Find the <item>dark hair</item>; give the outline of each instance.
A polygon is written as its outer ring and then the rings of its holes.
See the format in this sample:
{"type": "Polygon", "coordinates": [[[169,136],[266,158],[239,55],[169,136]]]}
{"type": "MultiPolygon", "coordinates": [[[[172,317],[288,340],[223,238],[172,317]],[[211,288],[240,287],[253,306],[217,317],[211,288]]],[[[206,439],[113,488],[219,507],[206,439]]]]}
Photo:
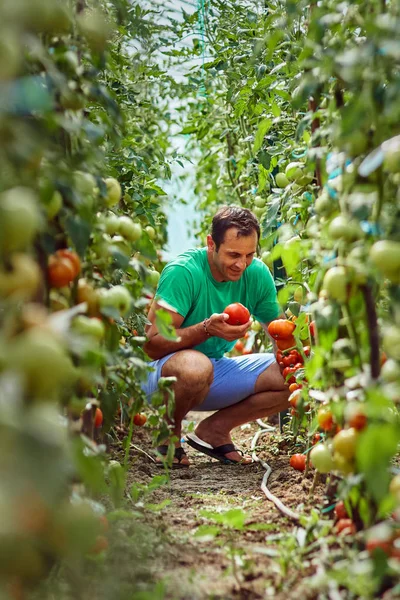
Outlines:
{"type": "Polygon", "coordinates": [[[237,206],[222,206],[214,216],[212,222],[211,235],[213,240],[216,245],[216,250],[218,251],[221,244],[224,240],[226,231],[231,228],[237,228],[238,232],[238,237],[243,236],[249,236],[254,230],[257,234],[257,239],[259,242],[260,234],[260,226],[258,221],[254,214],[248,209],[237,206]]]}

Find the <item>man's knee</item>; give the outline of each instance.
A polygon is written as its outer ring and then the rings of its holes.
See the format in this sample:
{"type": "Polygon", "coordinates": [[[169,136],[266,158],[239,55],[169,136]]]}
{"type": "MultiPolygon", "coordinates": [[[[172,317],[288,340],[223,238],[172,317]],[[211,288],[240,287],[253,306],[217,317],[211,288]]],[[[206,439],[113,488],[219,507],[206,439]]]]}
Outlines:
{"type": "Polygon", "coordinates": [[[255,387],[255,393],[258,393],[268,391],[281,391],[283,395],[286,393],[289,397],[289,391],[278,365],[276,362],[273,362],[258,376],[255,387]]]}
{"type": "Polygon", "coordinates": [[[178,384],[182,384],[194,391],[205,387],[211,385],[213,378],[213,366],[209,358],[200,352],[193,350],[182,350],[175,353],[164,365],[162,369],[162,376],[166,377],[170,376],[174,376],[178,379],[178,384]]]}

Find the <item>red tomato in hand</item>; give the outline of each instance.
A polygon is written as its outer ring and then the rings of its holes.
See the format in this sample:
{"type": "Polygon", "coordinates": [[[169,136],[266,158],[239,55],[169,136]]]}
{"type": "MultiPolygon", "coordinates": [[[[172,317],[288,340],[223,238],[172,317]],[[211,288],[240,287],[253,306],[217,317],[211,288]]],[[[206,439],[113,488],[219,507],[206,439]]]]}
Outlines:
{"type": "Polygon", "coordinates": [[[285,319],[278,319],[269,323],[268,328],[268,332],[271,337],[275,339],[288,339],[292,337],[293,332],[296,327],[294,323],[285,319]]]}
{"type": "Polygon", "coordinates": [[[240,303],[234,303],[229,305],[225,308],[223,312],[229,315],[229,319],[225,322],[231,325],[242,325],[248,322],[250,318],[250,313],[246,307],[240,303]]]}
{"type": "Polygon", "coordinates": [[[303,471],[305,470],[306,464],[306,456],[303,454],[295,454],[291,456],[290,461],[290,466],[296,470],[303,471]]]}

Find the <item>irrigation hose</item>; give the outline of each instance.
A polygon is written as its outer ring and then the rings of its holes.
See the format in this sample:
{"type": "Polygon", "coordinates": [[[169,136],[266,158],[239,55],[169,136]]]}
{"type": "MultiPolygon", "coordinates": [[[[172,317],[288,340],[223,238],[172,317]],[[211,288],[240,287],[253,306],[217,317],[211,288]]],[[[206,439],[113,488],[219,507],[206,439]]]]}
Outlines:
{"type": "Polygon", "coordinates": [[[270,492],[267,486],[268,480],[272,470],[269,464],[259,458],[255,451],[259,438],[266,433],[268,433],[275,428],[264,423],[260,420],[256,421],[262,428],[254,436],[251,444],[252,458],[254,462],[259,462],[266,471],[263,477],[261,485],[261,489],[269,501],[273,502],[280,512],[281,512],[287,517],[296,522],[299,520],[299,514],[286,507],[280,499],[270,492]]]}

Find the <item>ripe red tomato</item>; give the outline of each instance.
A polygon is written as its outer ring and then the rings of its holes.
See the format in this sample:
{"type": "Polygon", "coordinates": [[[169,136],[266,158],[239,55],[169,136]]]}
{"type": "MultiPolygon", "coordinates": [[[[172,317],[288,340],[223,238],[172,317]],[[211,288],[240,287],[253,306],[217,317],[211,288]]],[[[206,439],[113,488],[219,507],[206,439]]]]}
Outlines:
{"type": "Polygon", "coordinates": [[[237,341],[234,347],[236,351],[241,352],[243,352],[244,348],[244,346],[243,342],[239,340],[240,341],[237,341]]]}
{"type": "Polygon", "coordinates": [[[134,415],[133,420],[134,424],[138,426],[142,426],[146,423],[147,419],[146,415],[142,413],[138,413],[134,415]]]}
{"type": "Polygon", "coordinates": [[[366,415],[360,412],[351,416],[348,423],[351,428],[353,428],[357,430],[361,430],[365,428],[368,420],[366,415]]]}
{"type": "Polygon", "coordinates": [[[349,518],[342,518],[336,523],[335,527],[335,531],[338,533],[343,533],[343,535],[348,535],[355,534],[356,532],[356,528],[354,522],[349,518]]]}
{"type": "Polygon", "coordinates": [[[293,383],[289,385],[289,390],[291,393],[299,389],[301,389],[301,385],[300,385],[297,383],[293,383]]]}
{"type": "Polygon", "coordinates": [[[271,322],[268,326],[268,332],[271,337],[275,339],[288,339],[292,337],[293,332],[295,329],[295,323],[285,319],[278,319],[271,322]]]}
{"type": "Polygon", "coordinates": [[[344,519],[348,519],[349,517],[348,513],[347,512],[343,501],[338,501],[336,505],[334,510],[335,518],[338,520],[344,519]]]}
{"type": "Polygon", "coordinates": [[[248,322],[250,318],[250,313],[246,307],[240,303],[232,303],[225,308],[223,312],[229,315],[229,319],[225,322],[231,325],[242,325],[248,322]]]}
{"type": "Polygon", "coordinates": [[[290,466],[294,468],[295,470],[304,471],[306,466],[306,456],[303,454],[295,454],[291,456],[290,461],[290,466]]]}
{"type": "Polygon", "coordinates": [[[278,364],[281,362],[282,362],[283,356],[282,352],[279,349],[276,354],[276,360],[278,364]]]}
{"type": "Polygon", "coordinates": [[[103,414],[100,408],[97,407],[95,412],[94,423],[94,424],[96,428],[101,426],[103,422],[103,414]]]}
{"type": "Polygon", "coordinates": [[[312,445],[314,445],[321,441],[322,439],[322,437],[320,433],[315,433],[312,439],[312,445]]]}
{"type": "Polygon", "coordinates": [[[369,554],[373,556],[376,550],[379,549],[385,553],[389,557],[392,553],[392,546],[391,542],[387,540],[375,539],[371,539],[366,542],[366,548],[369,554]]]}
{"type": "Polygon", "coordinates": [[[316,332],[316,328],[315,321],[311,321],[310,326],[309,324],[310,334],[313,337],[315,337],[316,332]]]}
{"type": "Polygon", "coordinates": [[[48,269],[47,273],[50,286],[54,288],[59,288],[67,286],[75,277],[75,267],[71,261],[67,258],[57,257],[53,255],[49,259],[48,269]]]}
{"type": "Polygon", "coordinates": [[[282,372],[283,377],[288,384],[296,383],[296,378],[295,380],[294,373],[298,370],[294,367],[285,367],[283,370],[283,374],[282,372]],[[289,377],[288,379],[286,378],[289,377]]]}
{"type": "Polygon", "coordinates": [[[325,431],[328,431],[332,429],[333,423],[333,417],[332,413],[328,407],[323,407],[319,409],[317,416],[318,423],[321,429],[325,431]]]}
{"type": "Polygon", "coordinates": [[[276,340],[276,344],[279,350],[283,351],[293,347],[297,344],[296,343],[295,339],[292,335],[291,337],[286,339],[286,338],[283,339],[279,338],[276,340]]]}
{"type": "Polygon", "coordinates": [[[75,273],[74,278],[80,273],[81,269],[81,262],[79,257],[77,253],[71,250],[67,249],[61,249],[56,252],[55,256],[62,258],[66,258],[66,259],[70,260],[74,267],[74,271],[75,273]]]}
{"type": "Polygon", "coordinates": [[[311,350],[310,346],[304,346],[303,348],[304,354],[308,357],[310,356],[311,350]]]}

